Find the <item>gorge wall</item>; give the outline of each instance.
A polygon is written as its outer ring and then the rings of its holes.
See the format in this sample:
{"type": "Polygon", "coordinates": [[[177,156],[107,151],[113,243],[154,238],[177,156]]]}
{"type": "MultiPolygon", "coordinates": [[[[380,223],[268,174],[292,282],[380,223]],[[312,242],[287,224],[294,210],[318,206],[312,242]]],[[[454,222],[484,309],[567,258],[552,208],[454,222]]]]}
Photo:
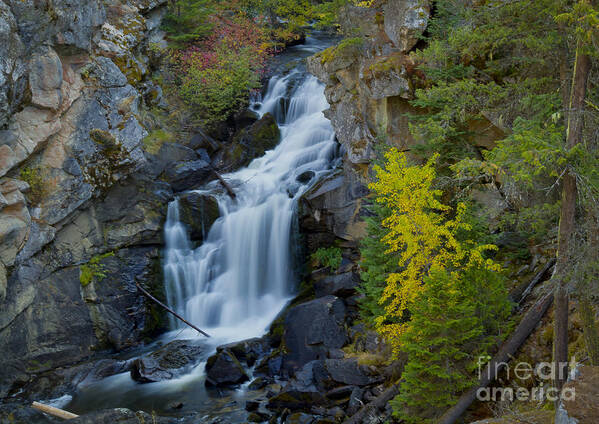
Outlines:
{"type": "MultiPolygon", "coordinates": [[[[165,44],[159,25],[166,0],[112,1],[90,0],[30,1],[0,1],[0,308],[0,354],[5,360],[0,373],[0,398],[40,373],[88,357],[97,349],[120,349],[133,344],[162,325],[161,314],[150,306],[136,290],[135,283],[142,283],[159,294],[161,281],[158,263],[166,205],[173,191],[166,179],[156,178],[166,166],[144,150],[143,140],[151,129],[143,120],[143,109],[159,106],[161,89],[143,77],[149,74],[154,48],[165,44]]],[[[193,150],[181,147],[188,155],[181,159],[197,159],[193,150]]]]}

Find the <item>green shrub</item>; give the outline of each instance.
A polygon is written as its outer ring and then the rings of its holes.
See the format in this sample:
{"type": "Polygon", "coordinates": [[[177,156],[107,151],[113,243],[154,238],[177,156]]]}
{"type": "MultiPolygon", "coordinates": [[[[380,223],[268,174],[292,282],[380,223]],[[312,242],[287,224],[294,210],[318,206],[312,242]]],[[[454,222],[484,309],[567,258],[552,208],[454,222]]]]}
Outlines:
{"type": "Polygon", "coordinates": [[[89,262],[80,266],[80,282],[83,287],[87,286],[89,284],[94,280],[101,281],[105,278],[105,270],[104,265],[99,262],[108,257],[114,256],[114,252],[108,252],[101,255],[97,255],[91,258],[89,262]]]}
{"type": "Polygon", "coordinates": [[[314,261],[319,265],[325,267],[329,267],[333,270],[337,270],[341,264],[342,260],[341,249],[337,247],[331,247],[327,248],[320,248],[315,252],[311,256],[314,261]]]}
{"type": "Polygon", "coordinates": [[[224,121],[232,113],[240,109],[248,104],[250,90],[259,88],[259,76],[252,65],[252,56],[250,50],[244,49],[237,52],[221,49],[216,53],[218,57],[217,66],[206,66],[199,57],[191,63],[179,89],[180,96],[189,105],[195,108],[208,126],[224,121]]]}

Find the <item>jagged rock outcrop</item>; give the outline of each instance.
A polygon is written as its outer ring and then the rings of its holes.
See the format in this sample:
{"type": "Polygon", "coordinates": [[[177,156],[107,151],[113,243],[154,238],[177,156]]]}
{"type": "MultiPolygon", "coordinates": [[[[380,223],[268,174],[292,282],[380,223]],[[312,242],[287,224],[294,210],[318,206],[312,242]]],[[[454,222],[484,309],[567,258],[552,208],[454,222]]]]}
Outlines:
{"type": "MultiPolygon", "coordinates": [[[[0,311],[0,351],[5,365],[0,372],[0,398],[28,382],[31,376],[86,359],[99,349],[119,350],[138,343],[143,336],[163,327],[162,313],[138,293],[135,283],[140,283],[161,298],[159,251],[167,204],[177,188],[158,177],[182,158],[174,153],[157,162],[144,141],[149,133],[143,118],[145,108],[165,106],[161,96],[147,94],[157,90],[151,81],[143,80],[150,73],[155,47],[166,45],[159,27],[167,0],[64,0],[44,1],[0,0],[0,311]]],[[[187,163],[201,160],[194,150],[187,163]]]]}

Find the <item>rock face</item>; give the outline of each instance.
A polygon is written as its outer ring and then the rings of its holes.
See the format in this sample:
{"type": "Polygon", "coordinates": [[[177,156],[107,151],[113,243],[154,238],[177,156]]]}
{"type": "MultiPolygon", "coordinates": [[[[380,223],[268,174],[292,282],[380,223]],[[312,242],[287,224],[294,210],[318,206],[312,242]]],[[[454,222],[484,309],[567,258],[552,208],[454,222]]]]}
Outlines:
{"type": "MultiPolygon", "coordinates": [[[[138,343],[145,336],[164,327],[163,315],[137,291],[136,283],[142,284],[160,298],[162,294],[158,246],[162,241],[162,226],[174,186],[155,177],[181,159],[180,152],[170,154],[158,165],[145,150],[144,139],[149,131],[140,123],[148,84],[142,80],[150,68],[148,41],[161,43],[160,10],[167,1],[117,0],[55,0],[51,2],[26,0],[0,0],[0,311],[0,351],[5,365],[0,371],[0,398],[28,383],[31,376],[84,360],[99,349],[120,350],[138,343]]],[[[192,163],[200,160],[194,150],[183,162],[192,163]]]]}
{"type": "Polygon", "coordinates": [[[599,396],[599,367],[586,365],[577,367],[573,372],[574,376],[567,382],[562,391],[563,395],[555,419],[555,424],[589,424],[599,422],[599,406],[596,401],[599,396]]]}
{"type": "Polygon", "coordinates": [[[217,200],[212,196],[195,192],[185,193],[179,197],[179,206],[180,220],[187,226],[189,235],[191,240],[197,242],[203,241],[213,223],[219,218],[220,214],[219,206],[217,200]]]}

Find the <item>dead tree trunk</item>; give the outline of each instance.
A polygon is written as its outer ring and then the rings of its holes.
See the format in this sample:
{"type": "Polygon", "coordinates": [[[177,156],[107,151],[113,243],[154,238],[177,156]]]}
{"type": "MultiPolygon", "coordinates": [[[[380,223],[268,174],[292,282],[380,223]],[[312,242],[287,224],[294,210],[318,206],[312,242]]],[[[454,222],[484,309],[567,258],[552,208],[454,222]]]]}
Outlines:
{"type": "Polygon", "coordinates": [[[387,389],[371,402],[364,406],[354,415],[343,422],[345,424],[361,424],[365,422],[367,417],[371,414],[376,414],[378,410],[384,408],[389,401],[399,394],[399,385],[393,385],[387,389]]]}
{"type": "Polygon", "coordinates": [[[439,424],[453,424],[468,408],[476,398],[479,390],[488,386],[497,376],[498,371],[507,363],[536,327],[550,306],[553,300],[553,294],[549,293],[535,304],[525,315],[518,326],[510,337],[502,346],[499,351],[491,360],[483,370],[480,376],[478,384],[461,396],[456,405],[446,412],[439,420],[439,424]]]}
{"type": "MultiPolygon", "coordinates": [[[[568,349],[568,317],[569,297],[564,276],[569,263],[570,249],[570,240],[576,229],[576,211],[577,189],[576,176],[571,169],[567,169],[564,175],[562,189],[562,195],[558,241],[557,263],[555,271],[557,282],[555,290],[554,348],[554,361],[558,367],[555,375],[554,386],[560,391],[567,377],[568,349]]],[[[566,148],[571,149],[581,142],[582,136],[584,105],[589,74],[591,66],[591,61],[589,56],[583,52],[584,46],[583,42],[579,41],[576,51],[576,56],[573,74],[570,102],[568,113],[566,139],[566,148]]]]}
{"type": "Polygon", "coordinates": [[[184,323],[197,331],[201,334],[207,337],[211,336],[197,327],[186,320],[170,308],[160,301],[153,296],[143,288],[137,283],[136,284],[137,288],[146,296],[160,306],[184,323]]]}

